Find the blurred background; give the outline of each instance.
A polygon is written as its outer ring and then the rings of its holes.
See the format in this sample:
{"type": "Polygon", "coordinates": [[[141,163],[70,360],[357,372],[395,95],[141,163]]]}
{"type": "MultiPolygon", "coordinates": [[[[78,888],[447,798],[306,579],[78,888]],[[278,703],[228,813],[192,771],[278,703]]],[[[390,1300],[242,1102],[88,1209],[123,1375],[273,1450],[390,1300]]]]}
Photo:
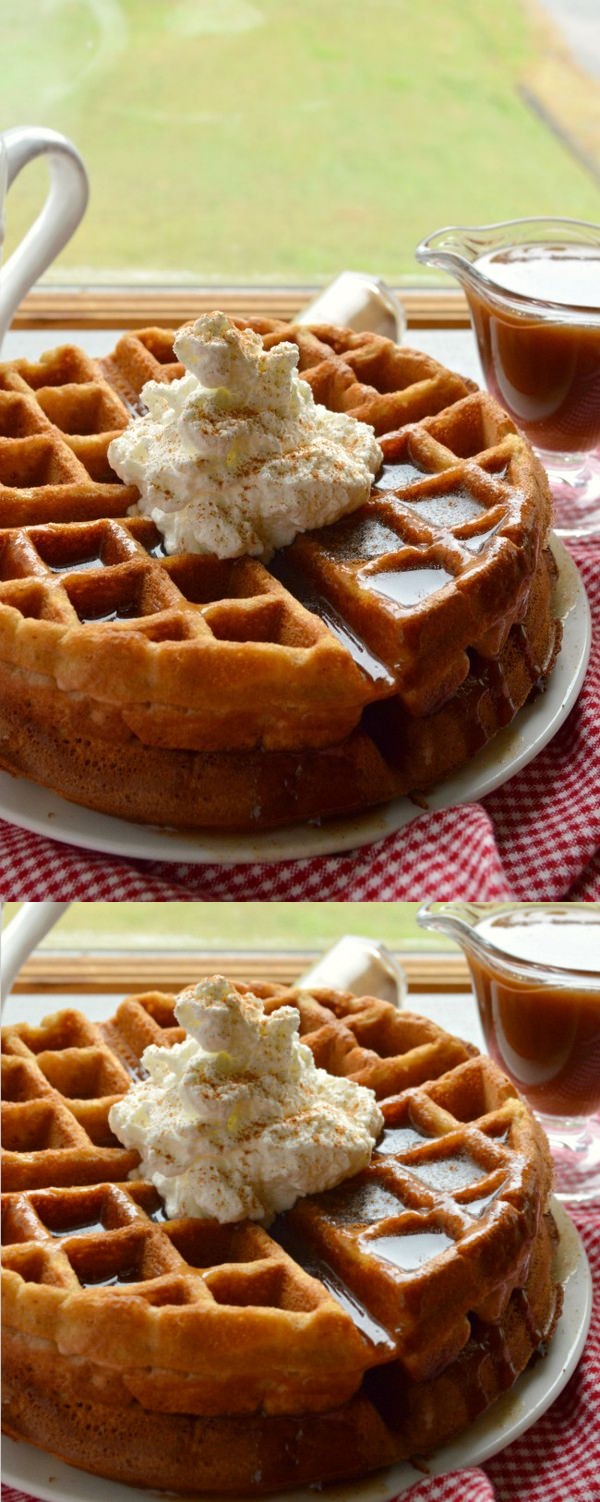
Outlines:
{"type": "MultiPolygon", "coordinates": [[[[303,902],[196,902],[190,903],[80,902],[72,904],[43,942],[42,948],[88,952],[121,950],[193,952],[213,949],[250,950],[313,950],[327,947],[345,933],[353,932],[385,942],[392,949],[423,951],[455,947],[446,941],[416,927],[418,903],[356,902],[341,903],[303,902]]],[[[10,923],[21,903],[5,903],[3,913],[3,925],[10,923]]]]}
{"type": "MultiPolygon", "coordinates": [[[[561,214],[592,220],[600,218],[600,13],[597,0],[424,0],[151,0],[1,0],[0,47],[3,64],[0,128],[25,123],[54,127],[71,137],[84,156],[92,182],[91,204],[81,228],[46,276],[52,284],[315,284],[346,268],[374,270],[395,283],[433,284],[438,273],[416,268],[412,250],[424,235],[447,222],[473,224],[525,215],[561,214]]],[[[38,163],[19,178],[10,197],[6,251],[21,237],[44,196],[45,167],[38,163]]]]}

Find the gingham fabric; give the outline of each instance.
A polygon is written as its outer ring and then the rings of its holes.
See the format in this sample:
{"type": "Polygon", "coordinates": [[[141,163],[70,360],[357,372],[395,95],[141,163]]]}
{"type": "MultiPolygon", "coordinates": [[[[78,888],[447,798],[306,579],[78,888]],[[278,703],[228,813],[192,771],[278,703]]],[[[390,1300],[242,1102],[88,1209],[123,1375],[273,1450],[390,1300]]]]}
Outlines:
{"type": "MultiPolygon", "coordinates": [[[[561,1395],[542,1418],[519,1439],[480,1468],[457,1471],[443,1477],[416,1479],[415,1486],[402,1496],[412,1502],[600,1502],[600,1209],[598,1205],[591,1209],[569,1210],[586,1246],[594,1284],[594,1306],[591,1327],[580,1363],[561,1395]]],[[[29,1502],[28,1496],[21,1491],[4,1486],[2,1502],[29,1502]]],[[[110,1502],[110,1485],[106,1484],[106,1502],[110,1502]]],[[[85,1488],[85,1478],[82,1472],[80,1481],[85,1488]]]]}
{"type": "Polygon", "coordinates": [[[0,821],[0,895],[10,899],[157,900],[387,900],[424,898],[486,900],[600,899],[600,545],[597,541],[571,545],[592,606],[594,636],[591,660],[579,700],[558,735],[530,765],[481,803],[468,804],[421,816],[406,829],[350,854],[245,866],[194,866],[185,862],[131,861],[80,850],[24,831],[0,821]]]}

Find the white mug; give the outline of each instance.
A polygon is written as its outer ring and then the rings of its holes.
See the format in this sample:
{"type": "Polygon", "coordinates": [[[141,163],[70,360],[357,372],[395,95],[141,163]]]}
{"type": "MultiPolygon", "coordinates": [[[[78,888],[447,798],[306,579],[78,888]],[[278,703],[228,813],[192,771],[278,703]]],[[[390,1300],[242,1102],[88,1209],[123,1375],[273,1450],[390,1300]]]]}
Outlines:
{"type": "Polygon", "coordinates": [[[40,155],[47,155],[50,169],[50,184],[45,202],[38,216],[19,245],[0,270],[0,344],[23,296],[63,248],[77,227],[85,211],[89,194],[88,178],[82,158],[69,140],[55,131],[39,127],[15,127],[0,134],[0,258],[4,236],[4,206],[6,194],[16,176],[29,161],[40,155]]]}
{"type": "Polygon", "coordinates": [[[39,901],[25,902],[6,930],[1,931],[1,910],[3,904],[0,900],[0,1011],[8,998],[20,969],[33,951],[69,906],[70,902],[39,901]]]}

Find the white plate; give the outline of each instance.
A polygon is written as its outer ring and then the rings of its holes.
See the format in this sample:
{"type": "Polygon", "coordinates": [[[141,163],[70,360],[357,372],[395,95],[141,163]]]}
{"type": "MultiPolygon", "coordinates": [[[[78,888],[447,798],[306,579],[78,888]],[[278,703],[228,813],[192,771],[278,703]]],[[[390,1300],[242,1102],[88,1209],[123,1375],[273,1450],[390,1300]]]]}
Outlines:
{"type": "MultiPolygon", "coordinates": [[[[524,1372],[510,1391],[503,1395],[453,1443],[438,1451],[428,1462],[429,1475],[440,1475],[462,1467],[478,1466],[523,1434],[550,1407],[567,1383],[579,1361],[590,1324],[592,1304],[592,1285],[589,1264],[578,1233],[561,1205],[553,1201],[553,1210],[559,1230],[558,1273],[564,1284],[564,1308],[545,1358],[524,1372]]],[[[82,1472],[29,1445],[3,1439],[3,1481],[47,1502],[147,1502],[156,1492],[130,1487],[82,1472]]],[[[326,1502],[390,1502],[423,1478],[410,1464],[401,1464],[359,1482],[324,1487],[317,1492],[305,1488],[275,1495],[271,1502],[314,1502],[317,1494],[326,1502]]],[[[228,1502],[252,1502],[239,1496],[228,1502]]],[[[211,1494],[212,1502],[226,1502],[222,1496],[217,1499],[211,1494]]],[[[208,1494],[202,1493],[202,1502],[211,1502],[208,1494]]]]}
{"type": "MultiPolygon", "coordinates": [[[[0,772],[0,816],[18,826],[72,845],[121,856],[176,862],[229,864],[280,860],[342,852],[382,838],[418,818],[422,810],[407,798],[400,798],[381,808],[353,817],[291,827],[255,835],[179,831],[137,824],[82,808],[29,781],[0,772]]],[[[559,539],[552,540],[559,571],[556,592],[557,612],[563,620],[563,638],[560,652],[545,691],[521,710],[515,719],[457,773],[443,781],[428,797],[428,808],[435,810],[483,798],[529,763],[556,734],[578,697],[587,666],[591,644],[591,618],[585,588],[570,556],[559,539]]]]}

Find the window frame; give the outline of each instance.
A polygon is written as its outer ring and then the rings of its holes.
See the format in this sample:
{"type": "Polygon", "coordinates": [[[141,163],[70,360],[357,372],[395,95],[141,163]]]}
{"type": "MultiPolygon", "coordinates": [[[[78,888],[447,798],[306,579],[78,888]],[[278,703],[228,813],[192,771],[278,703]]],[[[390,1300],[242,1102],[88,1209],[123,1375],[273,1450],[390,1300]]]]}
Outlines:
{"type": "MultiPolygon", "coordinates": [[[[22,967],[14,987],[14,993],[61,994],[142,992],[157,989],[176,992],[203,974],[225,973],[233,980],[244,980],[252,984],[260,981],[293,984],[297,977],[320,957],[322,950],[235,951],[218,949],[175,954],[167,951],[140,954],[130,951],[79,954],[61,951],[37,951],[22,967]]],[[[470,990],[471,984],[467,962],[462,954],[451,952],[420,953],[395,949],[394,955],[404,969],[410,993],[454,992],[470,990]]]]}
{"type": "MultiPolygon", "coordinates": [[[[113,288],[77,287],[51,287],[42,285],[29,293],[22,302],[13,321],[12,329],[124,329],[156,325],[176,327],[182,322],[218,307],[231,316],[261,316],[292,320],[302,304],[314,298],[321,289],[315,286],[251,287],[168,288],[159,286],[143,289],[122,285],[113,288]]],[[[409,328],[462,329],[470,325],[467,301],[461,289],[401,287],[396,285],[395,290],[404,306],[409,328]]]]}

